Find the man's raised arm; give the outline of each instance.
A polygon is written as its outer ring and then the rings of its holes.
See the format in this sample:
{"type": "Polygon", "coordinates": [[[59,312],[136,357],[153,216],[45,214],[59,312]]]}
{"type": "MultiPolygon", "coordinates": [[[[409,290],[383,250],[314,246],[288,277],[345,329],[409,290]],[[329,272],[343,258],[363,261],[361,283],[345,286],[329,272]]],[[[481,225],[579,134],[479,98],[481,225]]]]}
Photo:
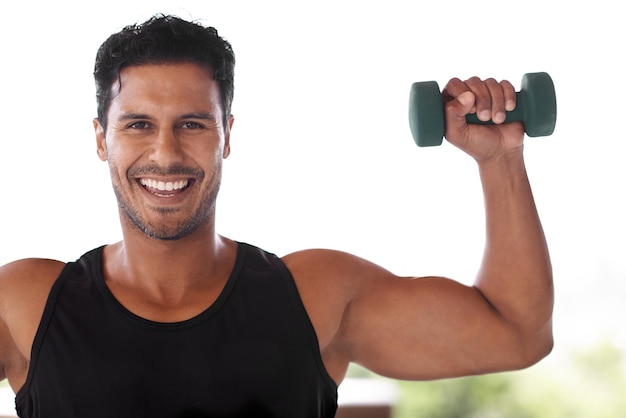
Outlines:
{"type": "MultiPolygon", "coordinates": [[[[400,278],[377,266],[348,254],[305,252],[286,259],[301,283],[324,276],[337,292],[326,295],[328,308],[323,315],[343,304],[340,323],[333,329],[334,334],[320,339],[326,365],[340,380],[344,362],[355,362],[388,377],[413,380],[434,379],[524,368],[538,361],[550,352],[553,343],[551,326],[553,291],[550,257],[526,172],[523,156],[524,129],[521,123],[503,123],[505,111],[515,108],[515,91],[510,83],[474,78],[464,81],[452,79],[444,90],[447,140],[476,159],[484,193],[487,235],[482,264],[473,286],[466,286],[457,281],[439,277],[400,278]],[[480,119],[495,121],[494,125],[468,125],[465,118],[467,113],[477,113],[480,119]]],[[[312,309],[314,324],[316,312],[312,309]]],[[[449,258],[454,263],[454,253],[449,258]]]]}

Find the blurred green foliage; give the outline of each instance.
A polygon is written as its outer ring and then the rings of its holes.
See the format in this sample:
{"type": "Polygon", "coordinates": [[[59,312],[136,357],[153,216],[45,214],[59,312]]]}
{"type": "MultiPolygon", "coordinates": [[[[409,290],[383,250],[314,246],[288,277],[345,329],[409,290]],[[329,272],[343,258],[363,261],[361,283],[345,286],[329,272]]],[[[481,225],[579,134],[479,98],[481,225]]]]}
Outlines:
{"type": "MultiPolygon", "coordinates": [[[[398,398],[394,407],[393,418],[614,418],[626,416],[626,366],[624,352],[607,340],[585,350],[568,353],[565,359],[555,361],[549,358],[526,370],[454,379],[448,379],[426,382],[398,382],[398,398]]],[[[362,377],[368,372],[356,367],[350,370],[353,376],[362,377]]]]}

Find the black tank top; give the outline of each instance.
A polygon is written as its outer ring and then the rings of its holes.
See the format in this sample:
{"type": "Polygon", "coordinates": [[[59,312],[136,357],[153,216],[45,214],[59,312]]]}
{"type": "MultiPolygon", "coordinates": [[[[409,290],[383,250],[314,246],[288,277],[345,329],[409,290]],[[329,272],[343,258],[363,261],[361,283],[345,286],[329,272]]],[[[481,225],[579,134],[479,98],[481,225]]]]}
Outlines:
{"type": "Polygon", "coordinates": [[[234,269],[219,297],[208,309],[192,319],[175,323],[162,323],[146,320],[125,309],[113,296],[105,284],[102,273],[102,247],[88,252],[76,262],[67,264],[52,288],[34,341],[27,381],[15,396],[18,416],[25,418],[117,418],[276,417],[293,418],[334,417],[337,407],[337,386],[324,369],[316,335],[301,300],[291,274],[279,258],[250,245],[240,243],[234,269]]]}

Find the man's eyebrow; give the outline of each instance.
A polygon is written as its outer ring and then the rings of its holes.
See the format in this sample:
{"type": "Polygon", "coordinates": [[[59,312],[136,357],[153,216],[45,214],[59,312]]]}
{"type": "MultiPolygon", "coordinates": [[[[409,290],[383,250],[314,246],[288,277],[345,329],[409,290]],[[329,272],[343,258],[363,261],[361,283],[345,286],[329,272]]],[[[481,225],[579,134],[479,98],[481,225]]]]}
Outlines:
{"type": "Polygon", "coordinates": [[[191,113],[187,113],[182,115],[181,118],[184,119],[198,119],[202,120],[215,121],[216,117],[211,113],[207,112],[193,112],[191,113]]]}
{"type": "Polygon", "coordinates": [[[117,119],[117,120],[122,121],[132,120],[145,119],[152,119],[149,115],[140,113],[130,112],[126,112],[121,114],[120,114],[117,119]]]}

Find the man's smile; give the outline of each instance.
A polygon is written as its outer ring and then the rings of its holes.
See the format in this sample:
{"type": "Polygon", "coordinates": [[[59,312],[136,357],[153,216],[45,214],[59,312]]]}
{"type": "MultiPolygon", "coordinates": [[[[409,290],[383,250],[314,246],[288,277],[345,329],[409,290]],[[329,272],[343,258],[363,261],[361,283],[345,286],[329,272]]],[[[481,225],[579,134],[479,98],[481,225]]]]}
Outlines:
{"type": "Polygon", "coordinates": [[[139,178],[138,181],[143,188],[149,192],[160,197],[167,197],[176,195],[186,190],[193,181],[192,179],[185,179],[170,181],[159,180],[148,178],[139,178]]]}

